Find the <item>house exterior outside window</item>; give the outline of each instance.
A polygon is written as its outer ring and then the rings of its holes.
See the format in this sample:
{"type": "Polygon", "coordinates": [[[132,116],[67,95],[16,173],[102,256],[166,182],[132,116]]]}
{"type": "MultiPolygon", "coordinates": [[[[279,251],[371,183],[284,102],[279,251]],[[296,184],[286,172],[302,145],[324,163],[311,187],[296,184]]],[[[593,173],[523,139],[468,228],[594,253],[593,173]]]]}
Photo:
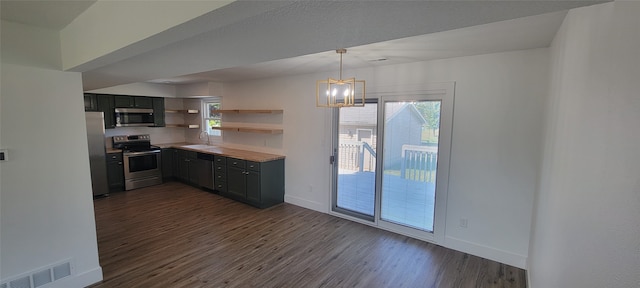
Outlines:
{"type": "Polygon", "coordinates": [[[216,129],[212,129],[212,127],[220,127],[222,119],[221,118],[221,113],[216,113],[216,110],[221,110],[221,102],[219,98],[208,98],[202,100],[203,110],[202,108],[203,126],[203,130],[211,137],[211,141],[221,137],[221,131],[216,129]]]}

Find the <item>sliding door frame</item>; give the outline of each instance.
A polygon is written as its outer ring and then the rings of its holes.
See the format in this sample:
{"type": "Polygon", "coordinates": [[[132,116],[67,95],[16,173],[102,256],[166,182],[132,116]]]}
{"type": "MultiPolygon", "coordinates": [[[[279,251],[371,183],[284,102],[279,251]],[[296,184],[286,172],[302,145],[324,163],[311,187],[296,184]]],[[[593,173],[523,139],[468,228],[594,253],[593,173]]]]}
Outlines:
{"type": "MultiPolygon", "coordinates": [[[[368,88],[368,99],[378,104],[377,146],[375,192],[375,205],[374,216],[372,220],[362,218],[357,215],[334,210],[337,202],[336,196],[337,186],[337,165],[332,165],[330,200],[329,214],[414,238],[438,244],[444,244],[446,225],[446,214],[451,152],[451,144],[453,125],[455,82],[435,83],[398,86],[384,86],[368,88]],[[384,110],[385,102],[392,101],[418,101],[421,100],[441,100],[441,112],[438,151],[438,158],[436,180],[433,232],[427,232],[384,221],[380,217],[384,151],[384,110]]],[[[332,111],[332,156],[336,156],[338,144],[337,130],[339,125],[338,108],[332,111]]]]}
{"type": "MultiPolygon", "coordinates": [[[[339,158],[338,151],[339,144],[340,114],[339,109],[335,109],[332,114],[332,150],[333,156],[331,192],[331,204],[330,211],[340,216],[347,216],[352,220],[357,219],[358,222],[363,221],[370,223],[375,223],[377,202],[377,178],[374,186],[374,191],[373,191],[375,199],[374,210],[374,215],[372,216],[342,208],[337,205],[338,181],[339,158]]],[[[377,104],[377,114],[379,114],[379,106],[378,99],[374,98],[365,99],[365,104],[377,104]]],[[[375,169],[376,177],[379,169],[378,164],[379,161],[376,160],[376,165],[375,169]]],[[[356,100],[356,105],[363,102],[360,100],[356,100]]]]}

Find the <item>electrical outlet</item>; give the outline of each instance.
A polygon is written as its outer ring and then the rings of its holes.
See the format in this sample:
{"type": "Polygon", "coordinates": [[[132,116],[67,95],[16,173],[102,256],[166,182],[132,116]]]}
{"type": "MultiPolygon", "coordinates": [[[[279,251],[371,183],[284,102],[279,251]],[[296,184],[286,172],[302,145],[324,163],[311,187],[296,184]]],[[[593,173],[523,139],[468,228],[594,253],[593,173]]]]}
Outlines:
{"type": "Polygon", "coordinates": [[[459,222],[459,226],[463,228],[467,228],[468,226],[468,219],[466,218],[460,218],[459,222]]]}

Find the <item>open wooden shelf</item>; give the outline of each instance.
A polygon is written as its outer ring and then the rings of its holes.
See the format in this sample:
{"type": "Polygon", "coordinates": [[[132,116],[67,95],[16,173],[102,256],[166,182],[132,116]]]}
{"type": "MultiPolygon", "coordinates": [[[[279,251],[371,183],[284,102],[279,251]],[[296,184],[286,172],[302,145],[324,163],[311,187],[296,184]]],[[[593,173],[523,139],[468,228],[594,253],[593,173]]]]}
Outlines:
{"type": "Polygon", "coordinates": [[[274,134],[281,134],[283,133],[283,129],[273,128],[266,128],[246,127],[242,127],[227,126],[223,127],[210,127],[215,130],[229,131],[242,132],[253,133],[274,134]]]}
{"type": "Polygon", "coordinates": [[[261,109],[257,110],[245,109],[234,109],[230,110],[228,109],[225,109],[221,110],[216,110],[217,113],[251,113],[272,114],[278,114],[283,113],[283,109],[261,109]]]}

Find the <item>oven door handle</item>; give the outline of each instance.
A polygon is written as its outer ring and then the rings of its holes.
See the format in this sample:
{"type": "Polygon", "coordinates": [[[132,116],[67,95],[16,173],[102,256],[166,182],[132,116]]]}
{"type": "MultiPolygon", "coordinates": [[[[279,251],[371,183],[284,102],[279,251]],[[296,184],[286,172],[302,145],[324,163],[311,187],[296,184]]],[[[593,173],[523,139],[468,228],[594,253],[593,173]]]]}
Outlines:
{"type": "Polygon", "coordinates": [[[136,156],[145,155],[156,154],[161,153],[161,150],[149,150],[151,151],[137,152],[128,152],[124,153],[124,156],[136,156]]]}

